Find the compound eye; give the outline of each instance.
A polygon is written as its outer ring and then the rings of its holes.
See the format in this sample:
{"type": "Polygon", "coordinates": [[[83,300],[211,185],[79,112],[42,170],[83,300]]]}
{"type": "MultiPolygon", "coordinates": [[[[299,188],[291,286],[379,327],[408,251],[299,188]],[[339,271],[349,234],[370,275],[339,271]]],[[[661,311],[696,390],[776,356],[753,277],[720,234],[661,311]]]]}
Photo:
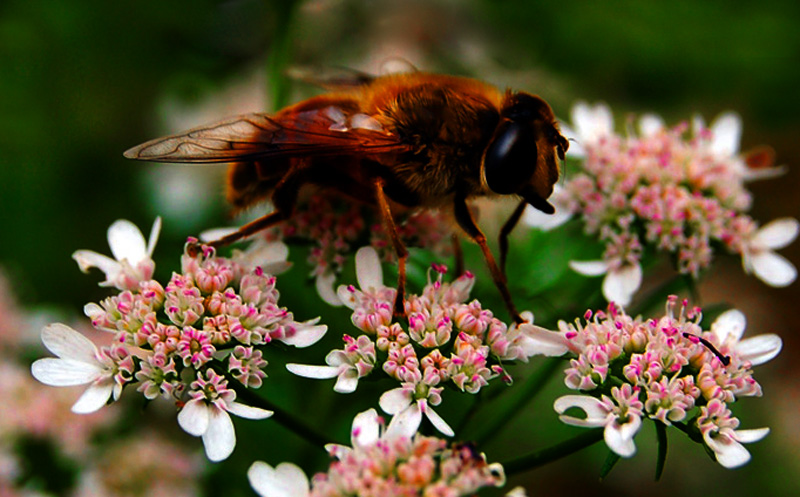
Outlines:
{"type": "Polygon", "coordinates": [[[529,182],[536,166],[537,158],[537,147],[532,135],[524,127],[513,121],[504,121],[500,126],[493,141],[487,149],[484,160],[484,170],[487,183],[490,189],[495,193],[504,194],[516,193],[529,182]]]}

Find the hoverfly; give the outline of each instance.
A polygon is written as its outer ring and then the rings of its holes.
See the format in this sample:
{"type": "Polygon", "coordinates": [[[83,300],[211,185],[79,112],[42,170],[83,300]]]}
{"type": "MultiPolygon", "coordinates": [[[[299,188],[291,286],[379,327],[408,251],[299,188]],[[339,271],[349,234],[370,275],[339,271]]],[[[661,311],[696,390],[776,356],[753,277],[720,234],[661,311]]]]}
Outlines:
{"type": "Polygon", "coordinates": [[[295,104],[270,115],[255,112],[144,143],[125,152],[127,159],[180,163],[230,163],[228,171],[227,200],[238,210],[270,198],[275,210],[211,244],[220,247],[291,218],[300,188],[309,184],[376,206],[398,257],[399,271],[395,315],[403,315],[407,250],[397,234],[392,207],[452,209],[455,219],[466,234],[480,246],[492,276],[515,322],[522,322],[507,287],[506,280],[468,206],[469,198],[513,195],[522,200],[501,233],[501,261],[505,260],[507,237],[527,203],[546,213],[555,212],[548,199],[559,176],[559,159],[563,161],[569,143],[561,133],[551,108],[542,98],[524,92],[502,91],[480,80],[418,72],[360,78],[349,84],[338,84],[336,90],[295,104]]]}

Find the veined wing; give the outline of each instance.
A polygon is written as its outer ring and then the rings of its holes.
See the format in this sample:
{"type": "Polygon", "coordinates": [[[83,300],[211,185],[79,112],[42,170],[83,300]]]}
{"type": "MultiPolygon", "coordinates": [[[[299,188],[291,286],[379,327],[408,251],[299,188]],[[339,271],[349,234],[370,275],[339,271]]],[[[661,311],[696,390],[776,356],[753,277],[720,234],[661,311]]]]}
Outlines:
{"type": "Polygon", "coordinates": [[[272,117],[257,113],[247,114],[177,134],[153,140],[132,148],[124,153],[126,158],[159,162],[192,163],[214,163],[238,161],[249,161],[272,157],[302,157],[342,155],[369,155],[404,152],[410,149],[409,145],[402,143],[397,135],[385,130],[378,120],[363,113],[349,112],[334,104],[316,108],[284,112],[272,117]]]}

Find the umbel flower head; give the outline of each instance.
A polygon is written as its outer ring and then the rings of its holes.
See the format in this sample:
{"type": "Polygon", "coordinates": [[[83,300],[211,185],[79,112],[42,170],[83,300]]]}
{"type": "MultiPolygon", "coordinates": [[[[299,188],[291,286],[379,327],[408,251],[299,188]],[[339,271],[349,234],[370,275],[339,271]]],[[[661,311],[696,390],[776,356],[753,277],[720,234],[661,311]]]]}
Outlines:
{"type": "MultiPolygon", "coordinates": [[[[646,251],[666,252],[671,255],[679,272],[695,278],[711,264],[715,251],[722,249],[741,256],[745,270],[772,286],[787,286],[796,279],[796,270],[790,262],[774,252],[792,242],[798,235],[798,221],[791,218],[778,219],[762,227],[746,214],[751,204],[751,197],[745,186],[746,181],[774,176],[782,172],[780,168],[752,169],[739,151],[740,119],[732,113],[723,115],[708,128],[699,117],[694,119],[691,134],[686,122],[668,129],[657,116],[647,115],[640,120],[638,134],[631,129],[625,137],[615,133],[611,111],[603,105],[591,106],[579,102],[572,110],[573,129],[564,125],[565,134],[575,138],[575,146],[570,147],[570,155],[582,158],[580,172],[572,176],[552,198],[562,211],[579,216],[587,234],[597,236],[606,246],[601,260],[571,262],[572,269],[588,276],[605,275],[602,287],[605,299],[626,306],[642,282],[641,258],[646,251]]],[[[532,216],[528,223],[539,223],[532,216]]]]}
{"type": "Polygon", "coordinates": [[[361,378],[379,371],[398,382],[399,386],[384,393],[380,399],[381,409],[394,416],[387,430],[410,437],[415,434],[424,416],[443,434],[453,436],[452,428],[432,409],[441,402],[444,386],[449,384],[464,392],[475,394],[495,378],[512,381],[503,366],[506,362],[525,361],[536,352],[531,337],[533,315],[525,312],[526,324],[506,326],[477,300],[467,302],[475,277],[467,272],[450,283],[442,281],[447,268],[436,264],[429,272],[429,281],[420,295],[407,295],[405,306],[407,320],[397,321],[393,316],[394,289],[384,286],[380,262],[376,250],[365,246],[356,253],[356,269],[360,290],[351,285],[339,286],[339,298],[353,311],[352,322],[361,333],[356,336],[344,335],[344,349],[331,351],[326,358],[326,366],[288,364],[287,368],[295,374],[311,378],[338,378],[333,389],[341,394],[355,391],[361,378]]]}
{"type": "Polygon", "coordinates": [[[352,447],[331,444],[326,447],[334,460],[326,473],[318,473],[310,481],[300,468],[290,463],[283,463],[273,467],[261,461],[255,462],[248,471],[248,477],[254,490],[263,497],[341,497],[357,495],[361,497],[449,496],[454,497],[472,495],[481,488],[489,486],[501,487],[505,482],[503,467],[496,463],[487,464],[485,457],[468,444],[448,444],[442,439],[417,435],[410,437],[392,435],[389,431],[382,433],[382,420],[373,408],[357,415],[353,421],[352,436],[352,447]]]}
{"type": "Polygon", "coordinates": [[[746,325],[744,315],[738,310],[725,311],[706,332],[700,326],[702,315],[699,308],[688,308],[686,301],[679,304],[676,297],[669,297],[664,317],[646,320],[629,316],[612,303],[607,312],[586,312],[585,321],[577,320],[572,324],[560,321],[558,332],[535,330],[536,340],[548,345],[549,355],[569,354],[571,364],[565,371],[565,383],[568,388],[581,391],[581,395],[567,395],[556,400],[554,406],[563,422],[577,426],[604,427],[606,444],[618,455],[628,458],[635,453],[634,439],[645,417],[668,426],[675,425],[712,450],[721,465],[731,468],[745,464],[750,458],[749,452],[740,444],[757,441],[767,435],[769,429],[737,430],[739,422],[727,407],[741,397],[762,395],[761,387],[752,376],[752,367],[768,361],[780,352],[782,342],[776,334],[763,335],[741,340],[746,325]],[[576,416],[568,412],[572,407],[583,411],[586,416],[576,416]]]}
{"type": "MultiPolygon", "coordinates": [[[[253,254],[238,252],[231,258],[218,257],[208,246],[195,256],[186,250],[182,257],[181,271],[173,273],[166,286],[151,278],[155,265],[150,257],[155,240],[151,237],[150,248],[144,253],[141,233],[137,236],[126,227],[126,237],[112,236],[120,227],[117,221],[108,232],[119,265],[94,263],[106,273],[106,283],[111,282],[121,291],[98,303],[87,304],[84,309],[94,328],[114,334],[113,345],[99,348],[75,330],[60,324],[49,325],[42,332],[43,343],[57,358],[38,359],[32,366],[32,373],[41,382],[55,386],[87,384],[88,388],[73,407],[73,411],[83,413],[96,411],[112,399],[117,401],[124,387],[132,385],[148,399],[165,397],[173,400],[180,409],[177,421],[186,432],[202,438],[208,458],[215,461],[227,458],[235,447],[235,435],[230,414],[253,419],[268,418],[273,412],[237,403],[235,388],[259,388],[266,376],[263,349],[275,340],[298,347],[310,346],[323,336],[327,327],[316,324],[317,320],[297,322],[290,311],[279,306],[275,277],[253,263],[253,254]],[[138,249],[129,251],[113,245],[121,239],[132,240],[138,249]],[[118,254],[134,254],[136,264],[118,254]],[[148,268],[144,272],[130,268],[148,268]]],[[[81,267],[87,267],[85,251],[79,251],[81,261],[81,267]]],[[[265,255],[264,260],[275,260],[265,255]]]]}

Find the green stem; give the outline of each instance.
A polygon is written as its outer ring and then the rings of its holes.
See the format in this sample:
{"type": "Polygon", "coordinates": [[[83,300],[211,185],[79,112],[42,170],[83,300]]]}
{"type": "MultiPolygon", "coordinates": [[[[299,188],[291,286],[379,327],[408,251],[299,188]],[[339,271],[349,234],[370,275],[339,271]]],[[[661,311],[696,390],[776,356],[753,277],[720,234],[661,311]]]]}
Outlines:
{"type": "Polygon", "coordinates": [[[483,428],[475,438],[477,445],[481,446],[498,431],[519,413],[522,407],[532,400],[535,396],[545,385],[562,364],[562,358],[549,358],[540,369],[535,372],[517,392],[517,397],[506,405],[495,411],[491,420],[487,423],[483,425],[483,428]]]}
{"type": "Polygon", "coordinates": [[[314,446],[324,450],[324,445],[330,442],[330,438],[322,434],[298,419],[297,416],[292,414],[257,394],[233,382],[230,383],[236,392],[238,397],[242,399],[245,404],[273,411],[274,413],[270,419],[274,420],[287,429],[291,431],[314,446]]]}
{"type": "Polygon", "coordinates": [[[663,473],[667,455],[668,443],[666,428],[666,425],[659,421],[655,421],[656,434],[657,438],[657,448],[658,446],[655,477],[655,481],[659,481],[663,473]]]}
{"type": "Polygon", "coordinates": [[[530,470],[550,463],[590,446],[603,439],[604,433],[603,429],[599,428],[590,430],[575,437],[543,450],[515,459],[503,464],[504,469],[507,476],[530,470]]]}
{"type": "Polygon", "coordinates": [[[269,10],[274,15],[273,20],[274,24],[273,31],[274,35],[267,60],[267,91],[271,97],[273,110],[280,109],[288,103],[289,93],[289,82],[284,73],[287,64],[290,59],[291,44],[290,39],[290,32],[291,24],[299,2],[295,0],[274,0],[269,2],[269,10]]]}

